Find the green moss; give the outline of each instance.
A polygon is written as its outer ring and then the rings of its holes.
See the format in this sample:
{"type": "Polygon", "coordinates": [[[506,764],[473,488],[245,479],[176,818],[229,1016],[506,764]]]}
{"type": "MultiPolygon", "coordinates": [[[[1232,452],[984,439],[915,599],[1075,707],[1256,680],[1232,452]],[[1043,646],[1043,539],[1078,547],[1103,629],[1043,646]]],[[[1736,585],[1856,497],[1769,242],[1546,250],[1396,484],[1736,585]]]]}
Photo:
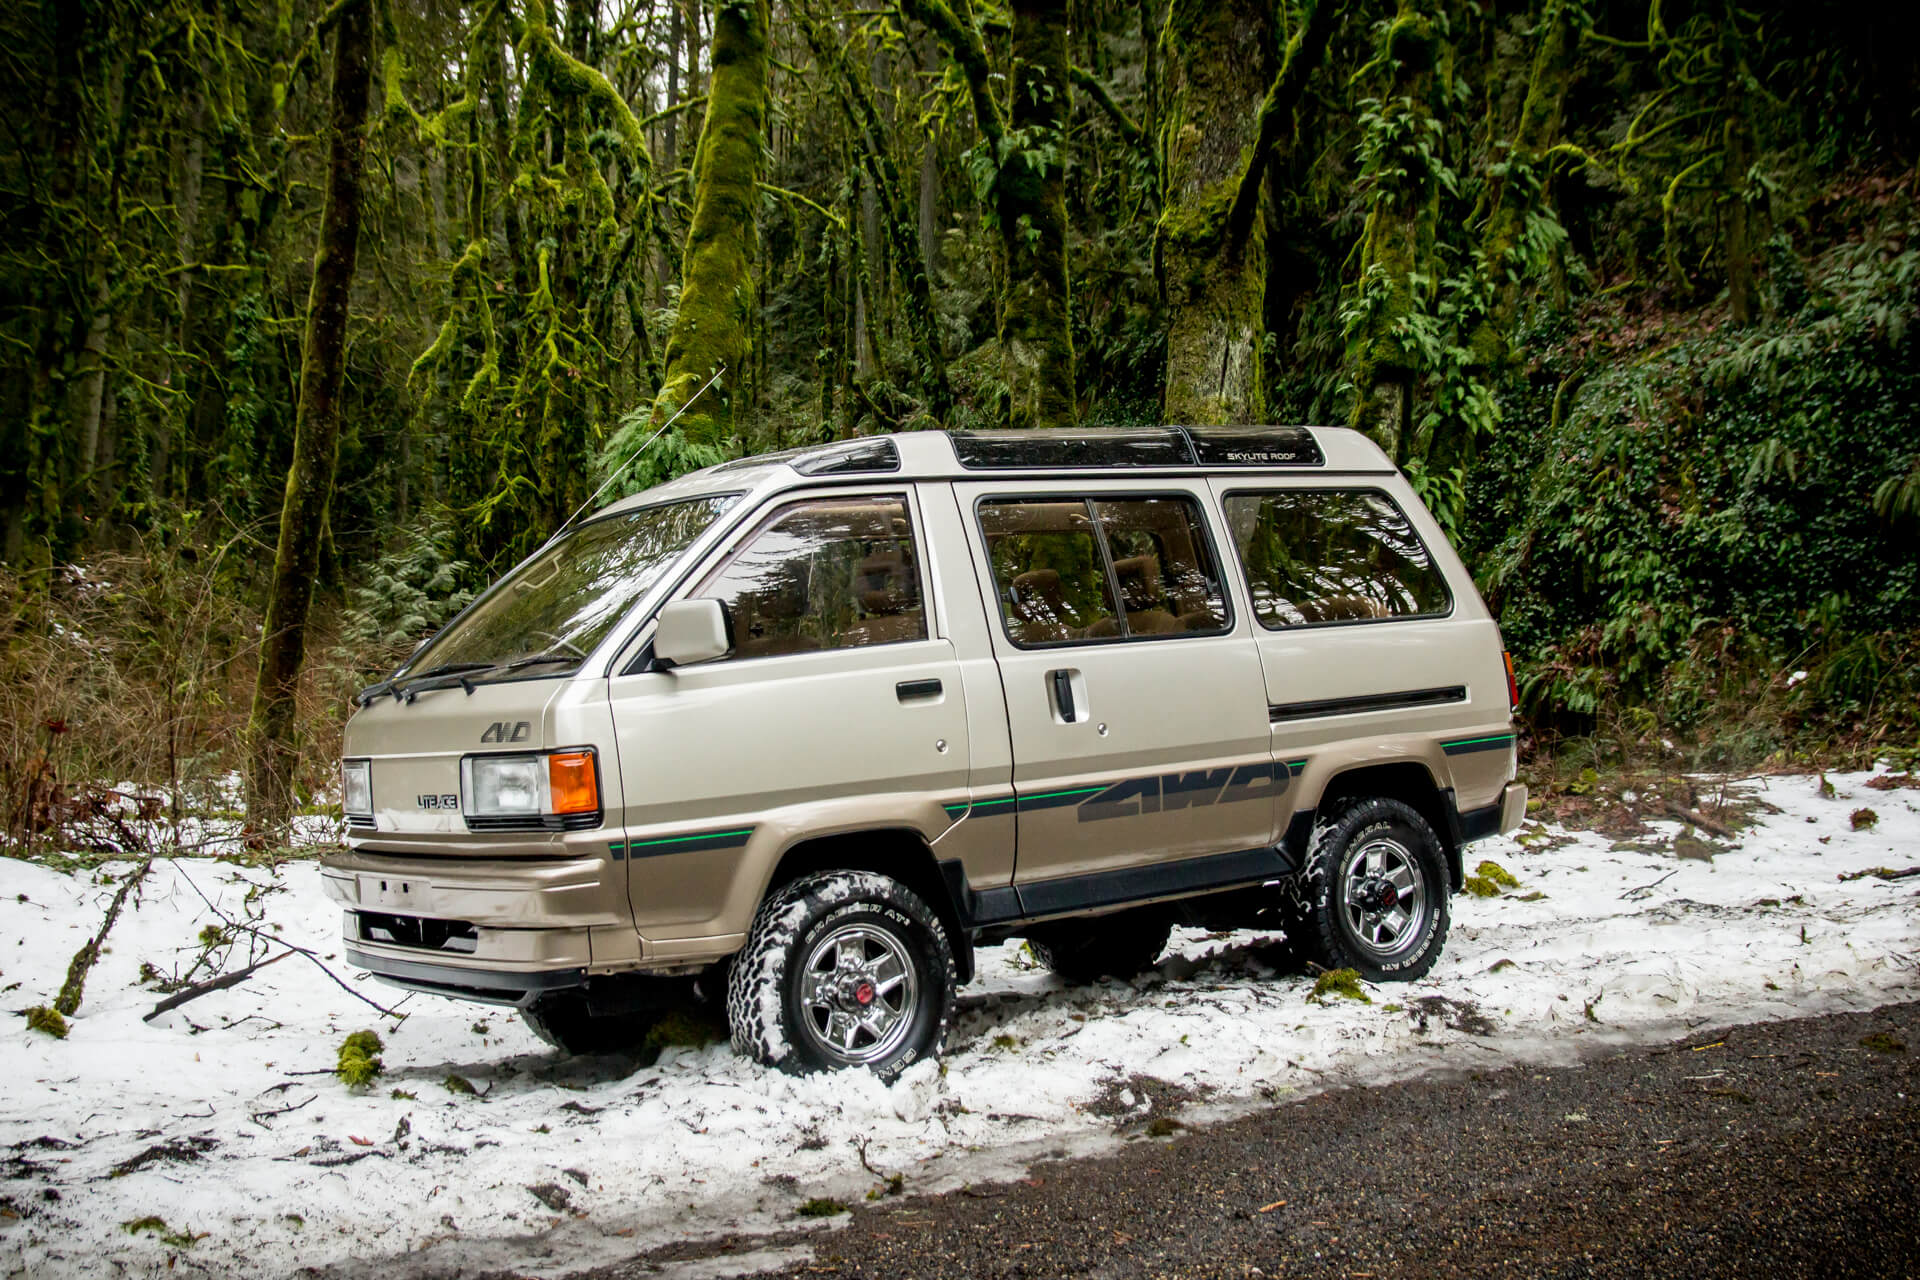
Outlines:
{"type": "Polygon", "coordinates": [[[1462,886],[1467,893],[1477,898],[1492,898],[1500,895],[1500,887],[1491,880],[1481,875],[1470,875],[1464,878],[1462,886]]]}
{"type": "Polygon", "coordinates": [[[473,1096],[478,1096],[478,1091],[469,1079],[456,1073],[451,1073],[445,1077],[443,1084],[447,1091],[456,1095],[473,1096]]]}
{"type": "Polygon", "coordinates": [[[666,1014],[649,1029],[645,1042],[648,1048],[655,1050],[677,1047],[702,1048],[728,1038],[723,1025],[711,1017],[704,1018],[692,1013],[675,1010],[666,1014]]]}
{"type": "MultiPolygon", "coordinates": [[[[1157,1138],[1171,1136],[1185,1126],[1177,1120],[1167,1116],[1156,1116],[1151,1120],[1146,1129],[1147,1136],[1157,1138]]],[[[1365,999],[1364,995],[1360,998],[1365,999]]]]}
{"type": "Polygon", "coordinates": [[[1311,1002],[1326,1004],[1330,997],[1336,996],[1371,1004],[1371,998],[1362,987],[1357,969],[1348,968],[1325,971],[1320,974],[1307,998],[1311,1002]]]}
{"type": "Polygon", "coordinates": [[[840,1200],[829,1198],[812,1198],[801,1204],[796,1211],[798,1216],[810,1218],[821,1218],[835,1216],[851,1212],[851,1206],[840,1200]]]}
{"type": "Polygon", "coordinates": [[[683,282],[675,324],[667,344],[664,377],[653,407],[653,423],[662,424],[720,369],[725,374],[679,422],[679,431],[691,445],[711,445],[728,437],[732,427],[732,390],[745,376],[755,305],[753,262],[758,253],[756,222],[767,100],[768,5],[762,0],[719,6],[712,46],[713,67],[707,110],[696,155],[694,204],[683,261],[683,282]]]}
{"type": "Polygon", "coordinates": [[[33,1006],[26,1011],[27,1024],[30,1030],[38,1031],[58,1039],[64,1039],[68,1036],[69,1028],[66,1019],[55,1009],[45,1006],[33,1006]]]}
{"type": "Polygon", "coordinates": [[[143,1232],[150,1232],[161,1235],[167,1232],[167,1224],[157,1216],[149,1215],[144,1217],[121,1223],[121,1229],[129,1234],[139,1234],[143,1232]]]}
{"type": "Polygon", "coordinates": [[[1852,830],[1869,830],[1875,827],[1878,821],[1878,814],[1870,808],[1863,807],[1852,812],[1850,816],[1852,830]]]}
{"type": "Polygon", "coordinates": [[[377,1034],[370,1030],[362,1030],[349,1034],[339,1047],[335,1075],[349,1087],[361,1087],[375,1079],[384,1069],[380,1056],[384,1046],[377,1034]]]}
{"type": "Polygon", "coordinates": [[[1870,1051],[1887,1054],[1904,1052],[1906,1048],[1905,1043],[1889,1033],[1883,1031],[1872,1033],[1862,1038],[1859,1043],[1870,1051]]]}
{"type": "Polygon", "coordinates": [[[1490,881],[1501,888],[1519,888],[1519,880],[1498,864],[1490,860],[1484,860],[1476,866],[1474,874],[1490,881]]]}
{"type": "Polygon", "coordinates": [[[993,1049],[1003,1051],[1009,1051],[1017,1048],[1020,1042],[1016,1037],[1010,1034],[1001,1033],[995,1036],[992,1042],[993,1049]]]}

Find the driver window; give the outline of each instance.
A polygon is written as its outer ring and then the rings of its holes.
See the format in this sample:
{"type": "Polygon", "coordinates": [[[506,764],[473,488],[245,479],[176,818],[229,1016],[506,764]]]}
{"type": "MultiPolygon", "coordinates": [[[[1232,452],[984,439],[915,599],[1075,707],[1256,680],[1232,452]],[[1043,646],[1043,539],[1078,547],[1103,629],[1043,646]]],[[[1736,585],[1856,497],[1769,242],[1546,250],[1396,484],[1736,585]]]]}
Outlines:
{"type": "Polygon", "coordinates": [[[691,594],[720,601],[727,610],[735,642],[732,660],[921,640],[928,637],[916,548],[905,498],[896,494],[796,503],[775,512],[727,563],[691,594]]]}

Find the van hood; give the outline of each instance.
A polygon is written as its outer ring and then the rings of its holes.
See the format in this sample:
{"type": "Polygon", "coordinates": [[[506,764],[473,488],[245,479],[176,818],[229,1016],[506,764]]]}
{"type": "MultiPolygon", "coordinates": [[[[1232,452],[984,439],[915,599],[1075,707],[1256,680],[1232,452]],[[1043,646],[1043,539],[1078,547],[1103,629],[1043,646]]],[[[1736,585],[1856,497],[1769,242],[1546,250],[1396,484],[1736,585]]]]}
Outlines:
{"type": "MultiPolygon", "coordinates": [[[[344,733],[343,758],[370,760],[374,818],[372,832],[467,834],[460,807],[460,762],[467,754],[536,751],[548,747],[546,707],[567,682],[564,678],[507,681],[474,685],[470,695],[460,686],[419,691],[411,703],[386,694],[351,716],[344,733]]],[[[370,830],[361,820],[353,829],[364,835],[370,830]]]]}

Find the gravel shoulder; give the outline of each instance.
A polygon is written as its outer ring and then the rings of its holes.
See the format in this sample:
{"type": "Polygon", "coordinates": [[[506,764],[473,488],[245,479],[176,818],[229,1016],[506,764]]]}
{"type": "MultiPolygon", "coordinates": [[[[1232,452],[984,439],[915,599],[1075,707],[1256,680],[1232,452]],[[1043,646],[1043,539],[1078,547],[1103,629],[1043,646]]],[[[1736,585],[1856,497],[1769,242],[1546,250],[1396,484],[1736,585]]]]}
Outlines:
{"type": "Polygon", "coordinates": [[[1920,1253],[1920,1114],[1915,1101],[1920,1003],[1751,1025],[1553,1069],[1522,1067],[1329,1092],[1219,1124],[1152,1137],[1144,1129],[1111,1156],[1035,1164],[1026,1180],[862,1206],[834,1233],[741,1237],[657,1250],[579,1279],[619,1280],[764,1267],[768,1249],[806,1242],[812,1255],[770,1275],[800,1277],[1231,1277],[1676,1276],[1909,1277],[1920,1253]]]}

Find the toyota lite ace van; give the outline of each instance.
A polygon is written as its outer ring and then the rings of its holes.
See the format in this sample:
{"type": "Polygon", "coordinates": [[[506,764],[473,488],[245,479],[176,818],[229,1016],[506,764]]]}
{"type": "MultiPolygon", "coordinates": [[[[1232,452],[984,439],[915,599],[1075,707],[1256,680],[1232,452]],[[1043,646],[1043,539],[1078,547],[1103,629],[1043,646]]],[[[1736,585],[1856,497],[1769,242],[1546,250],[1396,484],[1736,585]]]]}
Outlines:
{"type": "Polygon", "coordinates": [[[1444,535],[1384,453],[1350,430],[1295,427],[898,434],[742,459],[685,476],[570,524],[356,701],[342,767],[347,848],[323,859],[324,886],[343,906],[348,960],[389,983],[518,1008],[539,1035],[568,1052],[637,1044],[661,1013],[693,1001],[723,1002],[738,1051],[789,1071],[868,1066],[886,1079],[943,1047],[957,986],[972,978],[974,946],[1023,936],[1041,960],[1070,981],[1130,976],[1154,964],[1175,924],[1280,930],[1304,956],[1378,980],[1419,978],[1441,954],[1467,842],[1518,826],[1527,796],[1515,779],[1514,685],[1496,625],[1444,535]]]}

